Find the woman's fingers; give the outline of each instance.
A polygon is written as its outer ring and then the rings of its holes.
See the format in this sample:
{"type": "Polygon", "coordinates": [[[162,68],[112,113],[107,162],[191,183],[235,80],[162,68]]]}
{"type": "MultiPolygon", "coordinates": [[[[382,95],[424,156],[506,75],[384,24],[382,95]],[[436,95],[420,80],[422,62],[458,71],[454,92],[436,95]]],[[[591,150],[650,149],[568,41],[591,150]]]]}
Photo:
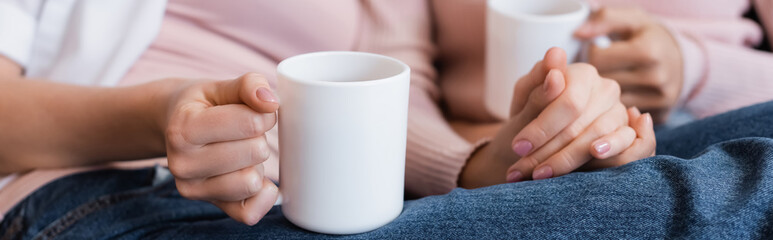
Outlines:
{"type": "Polygon", "coordinates": [[[636,132],[637,138],[634,142],[631,148],[620,154],[626,156],[631,156],[633,160],[636,160],[652,156],[654,156],[656,148],[656,139],[654,130],[653,121],[651,114],[647,113],[640,115],[637,120],[632,126],[636,132]]]}
{"type": "Polygon", "coordinates": [[[634,105],[634,107],[630,107],[627,111],[629,118],[629,126],[633,126],[637,124],[639,117],[640,119],[641,113],[637,106],[636,108],[634,105]]]}
{"type": "Polygon", "coordinates": [[[232,218],[238,221],[251,226],[254,225],[272,208],[278,197],[278,189],[276,185],[265,177],[262,182],[261,190],[254,196],[240,201],[213,201],[211,202],[222,210],[232,218]]]}
{"type": "Polygon", "coordinates": [[[532,174],[532,178],[536,180],[559,176],[567,174],[577,169],[588,162],[592,158],[588,153],[588,146],[595,140],[614,131],[620,126],[624,126],[627,121],[625,109],[620,103],[592,123],[592,125],[566,147],[537,166],[532,174]]]}
{"type": "Polygon", "coordinates": [[[513,151],[520,156],[526,156],[542,146],[557,135],[580,117],[588,105],[594,85],[594,76],[598,76],[597,72],[592,66],[585,64],[574,64],[568,68],[566,78],[567,86],[559,97],[548,105],[539,115],[539,116],[522,129],[514,138],[512,144],[513,151]]]}
{"type": "Polygon", "coordinates": [[[615,156],[619,154],[631,146],[636,138],[636,133],[633,128],[626,126],[621,126],[615,131],[602,137],[591,144],[590,151],[591,155],[597,159],[605,159],[611,156],[615,156]]]}
{"type": "MultiPolygon", "coordinates": [[[[637,138],[637,131],[632,127],[637,126],[641,113],[637,107],[631,107],[626,110],[628,118],[628,122],[626,126],[622,126],[614,132],[603,137],[595,141],[590,147],[591,148],[590,153],[597,159],[605,159],[618,156],[626,150],[631,148],[637,138]]],[[[591,165],[597,160],[593,160],[589,165],[591,165]]]]}
{"type": "Polygon", "coordinates": [[[213,142],[229,141],[254,137],[261,135],[274,126],[276,119],[274,112],[278,109],[278,103],[265,79],[261,76],[253,73],[248,73],[237,79],[228,81],[220,81],[208,82],[191,88],[196,91],[190,91],[182,94],[181,98],[187,98],[187,100],[176,107],[170,119],[166,131],[166,136],[174,149],[183,149],[191,145],[201,145],[213,142]]]}
{"type": "Polygon", "coordinates": [[[174,176],[179,179],[194,179],[205,178],[235,171],[262,163],[270,157],[271,150],[264,135],[260,137],[242,140],[209,144],[197,149],[175,155],[175,161],[169,161],[169,167],[174,176]]]}
{"type": "Polygon", "coordinates": [[[618,8],[602,8],[594,12],[594,13],[587,22],[580,26],[575,32],[575,36],[581,39],[590,39],[602,35],[608,35],[614,33],[624,35],[628,35],[645,25],[649,20],[646,13],[639,9],[631,8],[624,9],[618,8]]]}
{"type": "Polygon", "coordinates": [[[533,89],[530,93],[526,104],[517,117],[525,122],[535,118],[553,101],[562,93],[566,86],[564,75],[561,71],[554,69],[549,71],[549,72],[543,81],[543,85],[541,87],[533,89]]]}
{"type": "MultiPolygon", "coordinates": [[[[561,71],[554,69],[549,72],[543,82],[543,86],[532,90],[524,107],[516,116],[512,118],[503,125],[500,131],[513,134],[517,133],[525,124],[530,122],[542,112],[544,108],[558,97],[565,88],[566,84],[564,76],[561,71]]],[[[503,137],[497,134],[498,138],[491,144],[498,144],[504,152],[498,156],[515,161],[518,158],[511,149],[510,141],[512,136],[508,134],[503,137]]]]}
{"type": "Polygon", "coordinates": [[[247,73],[234,80],[212,82],[208,85],[204,87],[204,98],[211,101],[213,105],[241,104],[245,104],[255,111],[261,113],[271,113],[276,111],[279,106],[278,100],[272,92],[267,80],[261,74],[251,73],[247,73]]]}
{"type": "Polygon", "coordinates": [[[563,146],[556,151],[547,152],[545,156],[536,157],[532,155],[522,158],[514,164],[508,169],[507,182],[515,182],[531,178],[536,179],[541,179],[566,174],[576,169],[586,163],[592,157],[588,153],[588,147],[592,142],[600,137],[615,131],[620,126],[624,126],[627,122],[625,109],[621,104],[617,104],[597,119],[577,137],[571,139],[567,146],[563,146]]]}
{"type": "Polygon", "coordinates": [[[527,75],[520,78],[515,87],[511,107],[510,116],[514,116],[522,111],[526,104],[531,92],[538,87],[544,84],[547,74],[554,69],[564,73],[566,72],[567,66],[566,54],[562,48],[554,47],[547,51],[542,61],[538,62],[527,75]]]}
{"type": "Polygon", "coordinates": [[[547,158],[524,157],[508,169],[507,181],[512,182],[530,178],[534,179],[543,179],[566,174],[573,171],[589,161],[591,157],[588,153],[588,147],[592,142],[600,137],[615,131],[618,127],[626,125],[625,108],[620,104],[618,104],[597,119],[577,137],[559,151],[553,153],[547,158]],[[517,177],[521,177],[521,179],[514,179],[517,177]]]}
{"type": "Polygon", "coordinates": [[[179,131],[180,138],[182,144],[192,145],[196,146],[210,143],[231,141],[258,137],[274,127],[277,121],[277,117],[275,113],[257,113],[248,106],[241,104],[230,104],[226,105],[214,106],[199,111],[190,112],[183,116],[180,127],[187,131],[179,131]]]}
{"type": "MultiPolygon", "coordinates": [[[[603,79],[594,88],[594,96],[588,104],[589,107],[583,111],[582,115],[559,133],[558,135],[551,139],[541,147],[530,154],[518,160],[521,167],[519,169],[521,176],[528,178],[536,166],[564,148],[577,137],[600,116],[607,112],[612,108],[619,98],[619,87],[614,81],[603,79]]],[[[508,172],[514,181],[518,173],[508,172]]],[[[620,117],[626,118],[624,115],[620,117]]]]}
{"type": "Polygon", "coordinates": [[[640,114],[637,109],[633,108],[629,110],[629,115],[631,119],[631,127],[636,133],[637,137],[630,146],[621,153],[605,159],[594,159],[583,167],[587,169],[595,169],[615,167],[624,165],[631,162],[652,156],[654,156],[656,147],[656,140],[651,115],[647,114],[640,114]]]}
{"type": "Polygon", "coordinates": [[[638,39],[634,39],[627,41],[615,41],[608,47],[603,49],[598,47],[592,46],[588,55],[588,62],[599,69],[600,72],[622,71],[645,67],[654,64],[652,60],[646,53],[634,54],[642,51],[637,43],[638,39]]]}
{"type": "Polygon", "coordinates": [[[185,180],[181,179],[176,181],[177,188],[181,195],[189,199],[213,201],[239,201],[255,195],[260,191],[263,185],[264,171],[262,163],[257,165],[252,166],[236,171],[205,179],[201,179],[185,180]]]}
{"type": "Polygon", "coordinates": [[[263,177],[262,162],[268,159],[271,152],[264,134],[276,124],[276,114],[279,104],[266,79],[257,74],[249,73],[233,80],[206,82],[200,82],[189,86],[175,95],[176,100],[166,121],[165,137],[170,170],[174,176],[181,195],[193,199],[210,200],[233,218],[250,225],[254,224],[270,209],[277,197],[277,190],[275,185],[263,177]]]}

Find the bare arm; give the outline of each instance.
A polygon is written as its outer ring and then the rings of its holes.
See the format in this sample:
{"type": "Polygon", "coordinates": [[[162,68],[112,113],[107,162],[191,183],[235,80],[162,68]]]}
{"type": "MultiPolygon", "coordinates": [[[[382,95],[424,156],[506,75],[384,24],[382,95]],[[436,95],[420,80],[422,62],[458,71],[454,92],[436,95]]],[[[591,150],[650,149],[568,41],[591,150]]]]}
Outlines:
{"type": "Polygon", "coordinates": [[[173,80],[165,80],[137,86],[120,88],[108,88],[77,86],[45,81],[26,79],[22,76],[21,67],[8,59],[0,58],[0,134],[0,173],[18,172],[38,168],[47,168],[94,164],[106,161],[136,159],[165,155],[165,147],[162,123],[158,122],[166,111],[168,100],[164,99],[180,82],[173,80]]]}
{"type": "Polygon", "coordinates": [[[263,173],[263,163],[271,153],[264,133],[275,126],[278,103],[266,79],[257,74],[249,73],[236,79],[219,81],[205,80],[167,79],[131,87],[107,88],[77,86],[22,78],[21,67],[6,59],[0,59],[0,164],[0,174],[39,168],[78,166],[118,160],[126,160],[168,155],[169,166],[181,196],[192,199],[209,201],[238,221],[253,225],[272,207],[278,196],[278,189],[263,173]]]}

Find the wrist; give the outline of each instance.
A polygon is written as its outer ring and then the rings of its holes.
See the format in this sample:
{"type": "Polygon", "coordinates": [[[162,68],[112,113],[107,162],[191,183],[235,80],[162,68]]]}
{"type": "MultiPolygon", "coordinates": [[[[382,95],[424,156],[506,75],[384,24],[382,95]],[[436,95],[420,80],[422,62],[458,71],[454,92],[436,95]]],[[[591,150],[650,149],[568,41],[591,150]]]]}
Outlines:
{"type": "Polygon", "coordinates": [[[679,95],[676,101],[675,106],[683,107],[696,91],[704,80],[707,71],[706,66],[708,65],[703,44],[692,34],[683,32],[678,29],[667,21],[660,21],[660,26],[662,26],[669,35],[676,46],[678,50],[673,53],[677,55],[679,62],[679,73],[681,81],[680,86],[679,95]]]}
{"type": "Polygon", "coordinates": [[[459,187],[470,189],[468,188],[475,188],[480,187],[481,183],[480,185],[475,177],[480,174],[481,170],[480,166],[485,164],[485,159],[489,158],[485,156],[489,155],[488,154],[487,148],[489,144],[486,144],[476,149],[471,153],[464,166],[459,176],[457,183],[459,187]]]}
{"type": "Polygon", "coordinates": [[[181,90],[189,86],[192,81],[183,79],[174,79],[170,78],[152,82],[138,86],[138,91],[140,91],[145,95],[142,99],[143,103],[140,105],[145,106],[142,110],[144,118],[143,121],[149,130],[151,129],[153,136],[153,145],[155,150],[163,153],[166,151],[165,140],[165,133],[167,126],[170,110],[171,112],[174,102],[181,90]]]}
{"type": "Polygon", "coordinates": [[[478,147],[470,155],[470,157],[459,175],[458,186],[464,188],[476,188],[505,183],[505,175],[511,163],[510,163],[502,158],[497,157],[496,149],[490,139],[482,139],[477,145],[478,147]]]}

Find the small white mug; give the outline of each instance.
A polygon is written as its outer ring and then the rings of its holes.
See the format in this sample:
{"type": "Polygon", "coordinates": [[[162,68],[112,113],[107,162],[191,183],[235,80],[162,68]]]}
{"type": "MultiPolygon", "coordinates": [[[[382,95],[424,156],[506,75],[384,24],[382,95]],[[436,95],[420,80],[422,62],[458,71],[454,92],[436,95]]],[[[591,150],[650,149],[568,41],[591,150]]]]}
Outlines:
{"type": "Polygon", "coordinates": [[[573,37],[574,31],[585,22],[591,12],[588,4],[581,0],[488,0],[487,5],[486,70],[486,89],[485,104],[488,110],[495,116],[501,119],[507,119],[509,115],[510,105],[513,95],[513,90],[518,79],[529,72],[535,63],[542,59],[547,50],[552,47],[559,47],[565,50],[569,61],[573,61],[580,51],[581,42],[573,37]]]}
{"type": "Polygon", "coordinates": [[[319,52],[295,56],[284,60],[278,66],[278,91],[281,104],[279,110],[280,188],[282,199],[282,210],[286,218],[297,226],[313,231],[330,234],[353,234],[373,230],[390,222],[402,212],[403,202],[410,68],[399,60],[381,55],[359,52],[319,52]]]}

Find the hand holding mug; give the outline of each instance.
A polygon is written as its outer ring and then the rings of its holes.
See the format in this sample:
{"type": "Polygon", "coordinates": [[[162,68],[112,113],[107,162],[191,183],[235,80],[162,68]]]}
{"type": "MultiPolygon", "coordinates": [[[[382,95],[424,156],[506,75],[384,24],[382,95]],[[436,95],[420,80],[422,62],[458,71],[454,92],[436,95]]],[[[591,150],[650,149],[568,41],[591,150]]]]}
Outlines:
{"type": "Polygon", "coordinates": [[[170,112],[166,114],[166,141],[169,169],[174,176],[179,193],[188,199],[209,201],[218,207],[235,220],[250,225],[256,224],[272,207],[278,196],[277,187],[263,175],[263,163],[271,153],[264,134],[276,124],[277,120],[276,112],[279,105],[264,77],[256,74],[246,74],[236,79],[225,81],[206,81],[188,82],[173,95],[169,106],[170,112]]]}
{"type": "Polygon", "coordinates": [[[622,88],[622,102],[627,106],[635,106],[646,112],[650,112],[658,124],[666,120],[670,111],[675,105],[679,97],[683,82],[682,56],[678,45],[667,29],[645,12],[637,9],[602,8],[591,16],[590,20],[579,28],[575,34],[578,38],[591,39],[598,36],[610,35],[619,40],[612,42],[608,48],[591,47],[588,54],[589,63],[596,67],[603,77],[613,79],[619,82],[622,88]]]}
{"type": "Polygon", "coordinates": [[[214,82],[189,82],[173,95],[168,116],[166,133],[169,166],[181,195],[190,199],[210,201],[234,219],[252,226],[269,211],[278,198],[280,189],[264,176],[262,164],[271,154],[264,134],[279,121],[280,161],[280,176],[283,214],[291,222],[308,230],[331,234],[353,234],[372,230],[387,224],[399,215],[403,207],[404,179],[410,68],[399,60],[377,54],[358,52],[318,52],[299,55],[283,60],[277,67],[279,92],[284,103],[277,119],[278,103],[265,79],[255,74],[247,74],[235,80],[214,82]]]}

